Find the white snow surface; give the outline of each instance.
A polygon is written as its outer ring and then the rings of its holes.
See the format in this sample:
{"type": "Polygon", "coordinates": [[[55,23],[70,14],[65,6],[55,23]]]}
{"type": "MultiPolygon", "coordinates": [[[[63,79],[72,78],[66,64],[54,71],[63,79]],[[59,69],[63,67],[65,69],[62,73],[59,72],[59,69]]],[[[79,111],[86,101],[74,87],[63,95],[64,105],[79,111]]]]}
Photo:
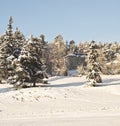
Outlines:
{"type": "Polygon", "coordinates": [[[50,77],[48,80],[49,84],[36,84],[39,86],[34,87],[16,90],[13,89],[12,85],[4,84],[0,84],[0,126],[56,126],[97,126],[120,126],[120,75],[102,75],[103,83],[99,83],[97,87],[91,87],[87,85],[88,83],[85,76],[77,77],[65,77],[60,76],[50,77]]]}

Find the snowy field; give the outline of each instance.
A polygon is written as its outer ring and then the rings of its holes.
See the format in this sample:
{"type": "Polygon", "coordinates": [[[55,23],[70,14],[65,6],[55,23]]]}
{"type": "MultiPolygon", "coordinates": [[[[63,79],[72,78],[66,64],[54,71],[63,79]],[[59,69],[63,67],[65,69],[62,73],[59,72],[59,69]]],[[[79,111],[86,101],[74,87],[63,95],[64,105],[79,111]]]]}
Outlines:
{"type": "Polygon", "coordinates": [[[53,77],[49,78],[49,84],[43,85],[38,83],[38,87],[21,89],[19,90],[14,90],[11,85],[3,84],[0,85],[0,126],[81,126],[120,126],[120,75],[102,75],[103,82],[96,87],[88,87],[87,85],[88,83],[85,76],[79,77],[53,77]]]}

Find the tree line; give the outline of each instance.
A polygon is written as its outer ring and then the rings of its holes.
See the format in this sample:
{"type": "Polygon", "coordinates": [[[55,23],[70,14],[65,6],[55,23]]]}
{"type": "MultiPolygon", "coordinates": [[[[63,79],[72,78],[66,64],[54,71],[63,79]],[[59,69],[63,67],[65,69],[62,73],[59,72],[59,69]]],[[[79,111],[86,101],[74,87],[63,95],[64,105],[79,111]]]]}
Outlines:
{"type": "MultiPolygon", "coordinates": [[[[20,32],[18,28],[17,27],[14,31],[12,27],[13,20],[10,16],[7,26],[5,33],[6,34],[0,35],[0,81],[6,81],[15,85],[25,85],[25,82],[28,82],[33,83],[34,87],[36,82],[41,82],[46,83],[45,79],[48,75],[52,76],[57,75],[67,75],[67,67],[65,63],[65,57],[69,54],[73,54],[77,55],[82,54],[86,54],[84,64],[81,69],[81,65],[78,65],[76,69],[80,73],[84,74],[88,74],[89,73],[89,69],[88,68],[90,64],[89,61],[89,56],[91,52],[90,46],[91,42],[81,42],[77,43],[73,40],[72,39],[69,43],[68,41],[64,42],[62,35],[58,35],[54,38],[53,42],[47,42],[45,41],[45,37],[42,33],[39,37],[30,36],[27,38],[20,32]],[[84,72],[80,70],[84,68],[84,72]]],[[[105,74],[119,74],[120,72],[120,43],[116,42],[107,43],[98,42],[94,41],[98,55],[97,62],[99,62],[103,68],[102,73],[105,74]]]]}

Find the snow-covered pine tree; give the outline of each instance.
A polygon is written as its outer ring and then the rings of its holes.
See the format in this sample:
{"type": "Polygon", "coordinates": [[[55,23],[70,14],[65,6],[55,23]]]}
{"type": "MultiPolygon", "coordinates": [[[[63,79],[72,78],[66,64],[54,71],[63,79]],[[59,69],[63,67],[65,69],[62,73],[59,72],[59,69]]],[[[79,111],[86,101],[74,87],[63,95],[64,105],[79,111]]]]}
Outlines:
{"type": "Polygon", "coordinates": [[[101,65],[97,62],[97,59],[99,55],[98,56],[97,47],[97,43],[96,45],[95,41],[91,41],[90,46],[89,45],[90,52],[88,56],[88,64],[87,62],[88,66],[88,73],[86,78],[90,81],[90,85],[92,86],[96,86],[96,83],[101,83],[102,81],[101,77],[99,73],[102,69],[101,65]]]}
{"type": "Polygon", "coordinates": [[[46,77],[47,78],[48,78],[46,73],[45,71],[45,67],[46,67],[42,60],[44,58],[42,57],[44,48],[43,48],[45,43],[43,43],[42,39],[35,38],[34,39],[31,35],[26,42],[27,43],[23,46],[19,56],[15,60],[14,59],[12,63],[14,67],[15,71],[15,75],[12,79],[12,83],[13,83],[15,87],[21,86],[22,87],[26,87],[28,83],[33,83],[33,86],[36,86],[36,82],[38,82],[42,81],[42,83],[47,83],[46,77]]]}
{"type": "Polygon", "coordinates": [[[6,31],[4,35],[2,35],[2,40],[0,48],[0,67],[1,65],[0,69],[1,73],[1,78],[2,76],[1,80],[6,79],[7,79],[9,75],[9,71],[8,73],[9,69],[9,59],[13,57],[9,57],[12,55],[13,49],[12,44],[11,44],[13,40],[12,37],[13,33],[12,32],[12,21],[13,23],[12,17],[10,17],[7,27],[6,31]]]}
{"type": "Polygon", "coordinates": [[[0,55],[0,64],[1,68],[0,66],[1,75],[2,79],[0,80],[7,80],[7,79],[15,74],[14,71],[14,69],[12,65],[12,61],[19,56],[21,49],[25,42],[25,38],[23,34],[18,30],[18,28],[16,28],[16,29],[13,33],[12,26],[13,21],[12,17],[10,17],[7,27],[5,34],[1,37],[0,55]]]}

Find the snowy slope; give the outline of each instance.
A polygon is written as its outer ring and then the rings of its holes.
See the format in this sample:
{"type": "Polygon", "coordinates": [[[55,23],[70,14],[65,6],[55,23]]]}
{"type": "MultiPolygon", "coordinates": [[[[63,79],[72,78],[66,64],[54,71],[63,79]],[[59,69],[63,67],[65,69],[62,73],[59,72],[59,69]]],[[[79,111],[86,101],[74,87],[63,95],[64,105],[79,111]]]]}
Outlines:
{"type": "Polygon", "coordinates": [[[1,84],[0,87],[0,125],[4,124],[4,125],[8,126],[12,126],[17,124],[19,126],[23,125],[28,126],[33,125],[37,126],[40,123],[47,126],[56,124],[55,126],[60,125],[65,126],[70,125],[74,125],[78,126],[81,124],[88,126],[91,124],[92,126],[99,125],[100,125],[102,121],[102,125],[110,125],[108,126],[120,125],[120,120],[119,122],[120,114],[120,75],[112,75],[106,76],[104,75],[102,76],[103,82],[96,87],[89,87],[85,85],[88,84],[88,83],[85,76],[79,77],[59,77],[59,76],[49,78],[49,84],[45,85],[41,84],[38,84],[38,87],[15,90],[9,85],[5,84],[1,84]],[[27,121],[29,123],[24,123],[27,121]],[[52,120],[56,120],[55,122],[52,120]],[[93,120],[97,120],[93,122],[93,120]]]}

